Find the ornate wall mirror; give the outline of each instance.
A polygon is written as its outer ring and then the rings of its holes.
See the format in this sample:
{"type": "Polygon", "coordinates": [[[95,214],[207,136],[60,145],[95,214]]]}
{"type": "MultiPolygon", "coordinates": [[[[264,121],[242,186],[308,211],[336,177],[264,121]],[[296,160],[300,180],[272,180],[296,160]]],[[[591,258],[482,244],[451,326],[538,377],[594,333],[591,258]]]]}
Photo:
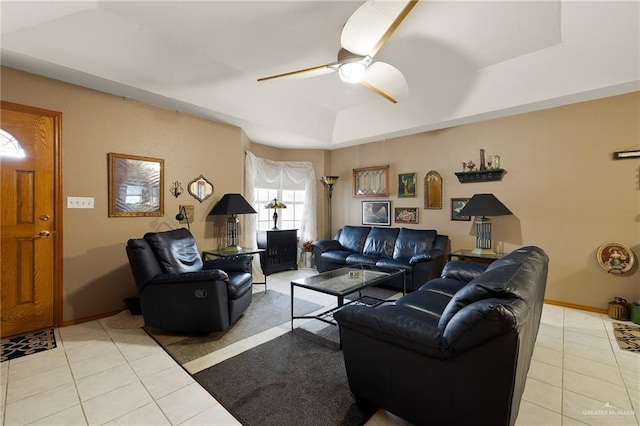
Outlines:
{"type": "Polygon", "coordinates": [[[197,200],[201,202],[210,197],[214,192],[214,188],[210,181],[206,179],[202,174],[189,183],[187,188],[189,193],[197,200]]]}
{"type": "Polygon", "coordinates": [[[160,159],[113,153],[108,153],[108,179],[109,183],[108,192],[109,204],[108,217],[164,216],[164,160],[160,159]]]}
{"type": "Polygon", "coordinates": [[[443,209],[442,198],[442,176],[436,171],[433,170],[428,172],[424,179],[424,209],[443,209]]]}

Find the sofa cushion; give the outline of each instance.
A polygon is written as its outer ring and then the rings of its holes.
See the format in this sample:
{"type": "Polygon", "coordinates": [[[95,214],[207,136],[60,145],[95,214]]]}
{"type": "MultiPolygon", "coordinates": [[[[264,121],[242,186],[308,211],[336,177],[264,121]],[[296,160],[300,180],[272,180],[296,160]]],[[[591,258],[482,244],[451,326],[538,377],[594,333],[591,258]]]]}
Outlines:
{"type": "Polygon", "coordinates": [[[376,262],[376,266],[381,268],[388,269],[404,269],[406,274],[411,273],[413,268],[409,263],[407,259],[393,259],[385,257],[380,259],[376,262]]]}
{"type": "Polygon", "coordinates": [[[149,244],[156,256],[164,273],[171,274],[200,271],[203,269],[203,265],[199,250],[195,240],[190,232],[186,228],[182,228],[169,231],[148,233],[143,236],[149,244]]]}
{"type": "Polygon", "coordinates": [[[338,240],[343,248],[344,250],[358,253],[362,253],[365,241],[372,227],[350,226],[344,226],[341,231],[338,240]]]}
{"type": "Polygon", "coordinates": [[[343,265],[346,263],[346,258],[355,253],[350,251],[338,250],[334,250],[336,251],[331,251],[323,253],[321,255],[322,260],[329,263],[343,265]]]}
{"type": "Polygon", "coordinates": [[[399,232],[399,228],[387,228],[373,227],[366,238],[363,250],[363,254],[367,255],[382,256],[391,258],[393,255],[397,237],[399,232]]]}
{"type": "Polygon", "coordinates": [[[346,259],[346,264],[349,265],[363,264],[368,265],[374,265],[382,258],[379,256],[375,256],[356,253],[349,255],[346,259]]]}
{"type": "Polygon", "coordinates": [[[435,230],[419,230],[415,229],[401,228],[396,239],[393,254],[393,259],[408,259],[418,254],[431,249],[435,240],[437,233],[435,230]]]}

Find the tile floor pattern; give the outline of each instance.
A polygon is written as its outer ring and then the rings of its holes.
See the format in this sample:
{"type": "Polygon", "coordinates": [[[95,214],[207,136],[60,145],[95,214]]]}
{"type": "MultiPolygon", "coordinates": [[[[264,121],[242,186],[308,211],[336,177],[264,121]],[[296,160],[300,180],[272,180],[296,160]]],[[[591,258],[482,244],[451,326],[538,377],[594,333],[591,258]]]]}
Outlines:
{"type": "MultiPolygon", "coordinates": [[[[236,425],[240,423],[204,390],[141,329],[110,329],[104,319],[62,328],[56,330],[57,348],[0,364],[0,417],[6,426],[23,425],[236,425]]],[[[550,305],[546,304],[518,420],[516,425],[640,425],[640,355],[618,349],[608,316],[550,305]]],[[[189,371],[197,371],[289,331],[289,322],[226,348],[219,354],[189,363],[189,371]]],[[[301,270],[269,276],[269,290],[289,294],[290,280],[313,271],[301,270]]],[[[405,425],[403,421],[381,410],[366,425],[405,425]]],[[[327,305],[334,302],[332,297],[296,290],[296,296],[327,305]]],[[[263,291],[259,285],[253,291],[263,291]]]]}

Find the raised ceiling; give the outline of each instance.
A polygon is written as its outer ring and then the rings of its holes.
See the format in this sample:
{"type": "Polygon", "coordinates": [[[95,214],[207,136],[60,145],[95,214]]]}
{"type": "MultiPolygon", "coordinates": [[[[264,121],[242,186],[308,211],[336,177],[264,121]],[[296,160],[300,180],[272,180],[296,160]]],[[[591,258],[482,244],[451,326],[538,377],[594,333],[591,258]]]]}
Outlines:
{"type": "Polygon", "coordinates": [[[333,62],[339,49],[342,26],[362,1],[235,1],[79,1],[62,2],[0,1],[2,33],[0,59],[4,65],[241,127],[251,141],[281,148],[313,148],[330,149],[587,100],[640,90],[640,4],[636,1],[420,1],[374,58],[395,65],[408,80],[409,97],[394,105],[364,87],[341,82],[336,73],[306,78],[257,82],[257,78],[333,62]]]}

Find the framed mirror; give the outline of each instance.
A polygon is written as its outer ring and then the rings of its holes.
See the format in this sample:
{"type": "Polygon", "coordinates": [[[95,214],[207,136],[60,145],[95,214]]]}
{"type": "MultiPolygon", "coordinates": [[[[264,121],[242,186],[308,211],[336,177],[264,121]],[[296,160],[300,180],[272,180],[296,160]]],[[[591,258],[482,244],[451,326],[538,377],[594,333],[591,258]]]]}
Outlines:
{"type": "Polygon", "coordinates": [[[210,181],[206,179],[202,174],[189,183],[187,187],[189,193],[197,200],[202,203],[206,199],[210,197],[214,192],[214,188],[210,181]]]}
{"type": "Polygon", "coordinates": [[[164,215],[164,159],[137,156],[114,153],[108,153],[108,196],[109,200],[108,217],[128,217],[147,216],[158,217],[164,215]]]}
{"type": "Polygon", "coordinates": [[[443,209],[442,192],[442,176],[436,171],[433,170],[428,172],[424,179],[424,209],[443,209]]]}
{"type": "Polygon", "coordinates": [[[389,165],[384,166],[368,167],[367,168],[353,169],[353,197],[387,197],[389,194],[389,165]]]}

